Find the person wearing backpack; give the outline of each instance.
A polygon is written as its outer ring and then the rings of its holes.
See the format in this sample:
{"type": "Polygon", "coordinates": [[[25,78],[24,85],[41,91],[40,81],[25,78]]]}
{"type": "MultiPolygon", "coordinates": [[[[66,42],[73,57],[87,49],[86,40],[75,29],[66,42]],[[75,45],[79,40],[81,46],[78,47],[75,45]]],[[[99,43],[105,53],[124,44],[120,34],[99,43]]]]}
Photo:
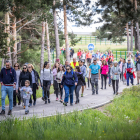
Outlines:
{"type": "Polygon", "coordinates": [[[42,87],[43,85],[44,95],[45,104],[47,104],[47,100],[48,98],[48,103],[50,103],[50,86],[53,85],[53,74],[50,68],[49,69],[50,65],[49,62],[45,62],[44,65],[43,71],[42,69],[41,72],[41,76],[40,80],[41,78],[41,83],[43,83],[42,87]]]}
{"type": "Polygon", "coordinates": [[[66,106],[67,106],[67,105],[69,98],[69,93],[70,95],[70,104],[72,107],[73,103],[73,92],[75,88],[76,84],[77,86],[78,80],[77,75],[76,75],[74,71],[73,71],[71,66],[67,66],[66,68],[66,72],[64,74],[61,84],[61,89],[64,85],[65,95],[65,97],[63,105],[66,106]]]}

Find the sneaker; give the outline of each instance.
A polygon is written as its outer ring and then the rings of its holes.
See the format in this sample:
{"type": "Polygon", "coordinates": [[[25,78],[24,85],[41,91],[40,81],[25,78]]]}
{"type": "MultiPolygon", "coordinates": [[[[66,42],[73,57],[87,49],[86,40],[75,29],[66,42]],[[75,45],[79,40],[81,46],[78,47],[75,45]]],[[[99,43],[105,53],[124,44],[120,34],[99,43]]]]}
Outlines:
{"type": "Polygon", "coordinates": [[[118,92],[116,92],[116,95],[118,95],[118,92]]]}
{"type": "Polygon", "coordinates": [[[138,85],[139,85],[139,83],[135,84],[138,85]]]}
{"type": "Polygon", "coordinates": [[[43,102],[45,99],[43,96],[42,98],[43,102]]]}
{"type": "Polygon", "coordinates": [[[29,109],[28,111],[25,111],[25,114],[28,114],[29,113],[29,109]]]}
{"type": "Polygon", "coordinates": [[[0,115],[5,115],[5,110],[2,110],[0,113],[0,115]]]}
{"type": "Polygon", "coordinates": [[[22,108],[25,109],[25,106],[22,108]]]}
{"type": "Polygon", "coordinates": [[[13,105],[14,108],[16,105],[13,105]]]}
{"type": "Polygon", "coordinates": [[[12,110],[9,110],[7,115],[12,115],[12,110]]]}
{"type": "Polygon", "coordinates": [[[63,105],[66,106],[67,106],[67,103],[64,102],[63,105]]]}
{"type": "Polygon", "coordinates": [[[56,98],[56,101],[58,101],[58,98],[56,98]]]}
{"type": "Polygon", "coordinates": [[[83,97],[83,93],[82,92],[81,97],[83,97]]]}
{"type": "Polygon", "coordinates": [[[92,91],[92,95],[95,95],[94,91],[93,93],[92,91]]]}
{"type": "Polygon", "coordinates": [[[18,105],[21,105],[21,101],[20,102],[19,100],[18,105]]]}
{"type": "Polygon", "coordinates": [[[48,99],[48,103],[50,103],[50,99],[48,99]]]}
{"type": "Polygon", "coordinates": [[[100,88],[103,89],[103,87],[100,88]]]}
{"type": "Polygon", "coordinates": [[[31,107],[32,105],[32,103],[30,103],[28,107],[31,107]]]}
{"type": "Polygon", "coordinates": [[[73,103],[70,103],[70,106],[73,106],[73,103]]]}
{"type": "Polygon", "coordinates": [[[35,106],[36,105],[36,101],[34,101],[33,105],[35,106]]]}
{"type": "Polygon", "coordinates": [[[61,98],[60,102],[63,103],[63,100],[61,98]]]}
{"type": "Polygon", "coordinates": [[[76,101],[75,104],[78,104],[78,101],[76,101]]]}
{"type": "Polygon", "coordinates": [[[109,83],[109,88],[111,86],[109,83]]]}
{"type": "Polygon", "coordinates": [[[47,104],[47,100],[46,99],[45,104],[47,104]]]}

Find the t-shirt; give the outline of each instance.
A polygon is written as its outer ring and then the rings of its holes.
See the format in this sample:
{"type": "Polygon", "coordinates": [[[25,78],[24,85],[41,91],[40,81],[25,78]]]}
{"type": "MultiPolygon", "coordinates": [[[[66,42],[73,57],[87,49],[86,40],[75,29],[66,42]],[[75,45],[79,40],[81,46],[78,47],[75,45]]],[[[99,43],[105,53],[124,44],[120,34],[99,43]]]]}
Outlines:
{"type": "Polygon", "coordinates": [[[92,64],[88,67],[91,69],[91,73],[94,74],[98,74],[98,72],[100,68],[100,67],[97,63],[96,65],[92,64]]]}

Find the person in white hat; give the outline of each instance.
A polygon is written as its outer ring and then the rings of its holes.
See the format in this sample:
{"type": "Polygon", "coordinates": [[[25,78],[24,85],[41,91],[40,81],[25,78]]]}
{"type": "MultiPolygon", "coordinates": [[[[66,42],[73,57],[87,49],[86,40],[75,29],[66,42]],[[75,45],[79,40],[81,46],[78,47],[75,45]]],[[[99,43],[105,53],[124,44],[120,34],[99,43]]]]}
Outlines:
{"type": "Polygon", "coordinates": [[[112,68],[111,69],[110,75],[111,75],[112,82],[113,92],[115,93],[112,93],[117,95],[118,94],[118,90],[119,86],[118,87],[119,83],[119,78],[121,71],[118,65],[118,62],[116,61],[114,61],[114,64],[112,68]],[[116,87],[115,85],[116,83],[116,87]]]}

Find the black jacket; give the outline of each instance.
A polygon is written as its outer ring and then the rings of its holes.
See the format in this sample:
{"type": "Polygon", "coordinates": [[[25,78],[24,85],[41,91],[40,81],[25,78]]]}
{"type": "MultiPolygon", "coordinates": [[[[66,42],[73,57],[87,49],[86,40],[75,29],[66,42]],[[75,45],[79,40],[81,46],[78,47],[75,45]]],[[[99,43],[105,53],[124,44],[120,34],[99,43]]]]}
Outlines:
{"type": "Polygon", "coordinates": [[[30,81],[30,85],[32,88],[32,78],[31,73],[27,71],[27,72],[22,71],[19,77],[19,87],[21,87],[25,86],[25,81],[28,80],[30,81]]]}
{"type": "Polygon", "coordinates": [[[35,77],[35,81],[38,87],[39,85],[38,81],[39,79],[41,84],[41,82],[38,72],[33,69],[35,77]]]}
{"type": "Polygon", "coordinates": [[[75,72],[78,78],[78,81],[77,86],[80,85],[84,85],[82,84],[86,85],[85,80],[83,77],[83,74],[79,72],[75,72]]]}

